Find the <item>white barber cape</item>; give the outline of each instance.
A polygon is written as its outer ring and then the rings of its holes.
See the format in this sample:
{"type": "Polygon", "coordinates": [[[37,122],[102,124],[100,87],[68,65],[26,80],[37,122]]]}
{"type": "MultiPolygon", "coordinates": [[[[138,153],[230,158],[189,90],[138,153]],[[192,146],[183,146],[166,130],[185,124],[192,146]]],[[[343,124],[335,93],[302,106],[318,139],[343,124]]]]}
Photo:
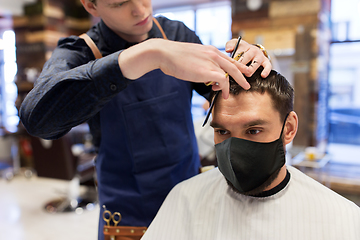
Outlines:
{"type": "Polygon", "coordinates": [[[243,240],[360,240],[360,208],[356,205],[301,172],[293,167],[287,166],[291,176],[287,186],[272,196],[260,198],[241,195],[236,193],[229,188],[223,176],[217,168],[201,174],[179,184],[170,192],[152,223],[141,240],[243,240]]]}

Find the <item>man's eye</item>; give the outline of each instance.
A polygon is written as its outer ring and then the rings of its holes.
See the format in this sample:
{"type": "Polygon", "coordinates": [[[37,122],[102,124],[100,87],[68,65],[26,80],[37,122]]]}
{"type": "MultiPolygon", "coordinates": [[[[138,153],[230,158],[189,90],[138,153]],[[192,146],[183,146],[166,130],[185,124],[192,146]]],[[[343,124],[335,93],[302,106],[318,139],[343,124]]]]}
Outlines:
{"type": "Polygon", "coordinates": [[[228,131],[224,130],[217,130],[216,132],[220,135],[224,135],[228,134],[228,131]]]}
{"type": "Polygon", "coordinates": [[[256,129],[251,129],[253,130],[249,130],[248,133],[252,135],[255,135],[261,132],[260,130],[256,129]]]}

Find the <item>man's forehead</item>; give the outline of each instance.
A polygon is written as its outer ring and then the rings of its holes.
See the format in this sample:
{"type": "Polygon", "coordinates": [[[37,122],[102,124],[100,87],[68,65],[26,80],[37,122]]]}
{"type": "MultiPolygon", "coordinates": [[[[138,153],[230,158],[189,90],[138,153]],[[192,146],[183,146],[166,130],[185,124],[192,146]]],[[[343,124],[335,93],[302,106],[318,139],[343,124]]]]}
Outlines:
{"type": "Polygon", "coordinates": [[[273,102],[271,97],[267,92],[261,93],[256,91],[252,92],[248,91],[250,92],[242,92],[238,94],[230,94],[228,99],[225,99],[221,97],[218,97],[215,102],[214,107],[215,108],[223,110],[225,109],[229,109],[236,108],[237,111],[241,110],[242,111],[247,110],[250,108],[254,108],[265,109],[269,110],[273,108],[272,110],[276,110],[273,106],[273,102]]]}
{"type": "Polygon", "coordinates": [[[262,125],[272,121],[280,120],[280,115],[279,111],[275,109],[269,94],[265,93],[264,94],[256,92],[244,92],[237,95],[230,94],[229,99],[218,98],[214,106],[213,113],[213,117],[214,123],[223,122],[223,121],[228,122],[236,120],[242,121],[244,125],[262,125]]]}

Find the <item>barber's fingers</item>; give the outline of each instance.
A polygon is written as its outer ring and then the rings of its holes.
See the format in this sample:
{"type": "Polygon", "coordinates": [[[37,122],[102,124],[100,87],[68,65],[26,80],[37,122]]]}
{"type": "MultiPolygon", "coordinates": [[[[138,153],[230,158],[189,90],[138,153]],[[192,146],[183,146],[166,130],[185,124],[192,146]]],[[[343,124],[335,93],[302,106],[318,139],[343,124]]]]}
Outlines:
{"type": "MultiPolygon", "coordinates": [[[[229,95],[229,75],[243,88],[247,90],[250,88],[250,85],[245,78],[242,73],[242,69],[243,71],[245,65],[239,63],[237,58],[234,59],[223,53],[219,52],[219,58],[217,58],[215,62],[216,62],[221,70],[222,74],[222,76],[215,75],[211,78],[208,78],[213,80],[207,83],[211,85],[214,91],[218,91],[222,90],[222,94],[223,98],[227,99],[229,95]]],[[[218,71],[214,71],[214,73],[219,73],[218,71]]]]}
{"type": "Polygon", "coordinates": [[[219,68],[211,73],[214,74],[210,77],[211,81],[206,82],[211,85],[214,91],[218,91],[222,90],[223,98],[227,99],[229,95],[229,75],[233,77],[233,78],[239,85],[245,89],[250,89],[250,84],[249,84],[236,64],[240,64],[236,60],[223,53],[219,51],[219,55],[214,62],[219,68]]]}
{"type": "Polygon", "coordinates": [[[238,61],[239,62],[243,64],[244,65],[248,64],[249,63],[254,60],[255,60],[256,55],[256,51],[255,53],[254,49],[246,49],[248,50],[244,52],[238,61]]]}
{"type": "MultiPolygon", "coordinates": [[[[272,69],[272,65],[270,61],[258,47],[248,43],[243,40],[241,40],[237,51],[235,55],[236,57],[239,53],[243,53],[238,61],[242,66],[238,65],[238,67],[243,74],[249,77],[262,65],[264,69],[261,74],[262,77],[267,77],[272,69]],[[245,65],[250,64],[250,67],[245,65]]],[[[228,53],[233,51],[237,41],[237,39],[232,39],[226,43],[225,49],[228,53]]]]}
{"type": "Polygon", "coordinates": [[[269,75],[272,69],[272,65],[269,59],[266,60],[268,61],[264,61],[262,65],[264,68],[264,69],[261,74],[262,77],[265,78],[269,75]]]}
{"type": "Polygon", "coordinates": [[[212,83],[212,90],[215,91],[220,91],[221,89],[222,93],[222,97],[225,99],[227,99],[229,96],[229,82],[227,78],[223,74],[224,82],[223,80],[220,84],[220,82],[216,82],[212,83]]]}
{"type": "Polygon", "coordinates": [[[253,59],[250,63],[248,67],[249,70],[250,68],[250,72],[247,73],[252,75],[260,66],[263,66],[264,69],[263,70],[261,73],[261,76],[264,78],[266,78],[269,74],[272,68],[272,66],[269,61],[263,61],[262,63],[258,60],[257,59],[253,59]]]}
{"type": "Polygon", "coordinates": [[[242,71],[241,66],[239,69],[239,62],[236,61],[236,59],[231,58],[225,55],[226,56],[227,64],[223,66],[221,66],[222,68],[226,73],[227,78],[228,80],[228,75],[232,76],[232,77],[239,85],[245,89],[249,89],[250,88],[250,84],[247,81],[243,75],[241,69],[242,71]],[[230,64],[227,63],[231,62],[230,63],[230,64]]]}
{"type": "MultiPolygon", "coordinates": [[[[234,49],[238,40],[239,39],[235,39],[235,38],[230,40],[226,43],[225,47],[225,51],[229,53],[231,53],[234,49]]],[[[241,42],[244,40],[241,40],[239,46],[240,48],[241,44],[241,42]]]]}
{"type": "Polygon", "coordinates": [[[261,74],[262,77],[264,78],[268,76],[272,68],[271,62],[268,58],[264,56],[262,52],[254,54],[254,52],[248,51],[238,60],[239,64],[238,66],[242,73],[247,76],[249,77],[253,75],[256,70],[261,66],[264,68],[261,74]]]}

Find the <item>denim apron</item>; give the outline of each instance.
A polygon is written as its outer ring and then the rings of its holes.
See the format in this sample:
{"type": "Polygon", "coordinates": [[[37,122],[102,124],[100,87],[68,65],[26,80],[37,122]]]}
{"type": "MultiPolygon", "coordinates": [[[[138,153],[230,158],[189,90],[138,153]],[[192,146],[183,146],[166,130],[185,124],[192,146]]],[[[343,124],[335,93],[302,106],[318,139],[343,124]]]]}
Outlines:
{"type": "MultiPolygon", "coordinates": [[[[101,129],[101,143],[96,163],[100,206],[106,205],[107,210],[121,212],[122,219],[119,225],[130,226],[148,226],[156,214],[169,191],[178,183],[197,174],[200,164],[191,113],[192,83],[180,80],[164,74],[159,70],[154,70],[131,83],[126,89],[122,91],[103,108],[100,113],[101,129]]],[[[104,221],[100,218],[99,231],[102,232],[104,221]]],[[[102,215],[103,210],[101,206],[100,216],[102,215]]]]}

